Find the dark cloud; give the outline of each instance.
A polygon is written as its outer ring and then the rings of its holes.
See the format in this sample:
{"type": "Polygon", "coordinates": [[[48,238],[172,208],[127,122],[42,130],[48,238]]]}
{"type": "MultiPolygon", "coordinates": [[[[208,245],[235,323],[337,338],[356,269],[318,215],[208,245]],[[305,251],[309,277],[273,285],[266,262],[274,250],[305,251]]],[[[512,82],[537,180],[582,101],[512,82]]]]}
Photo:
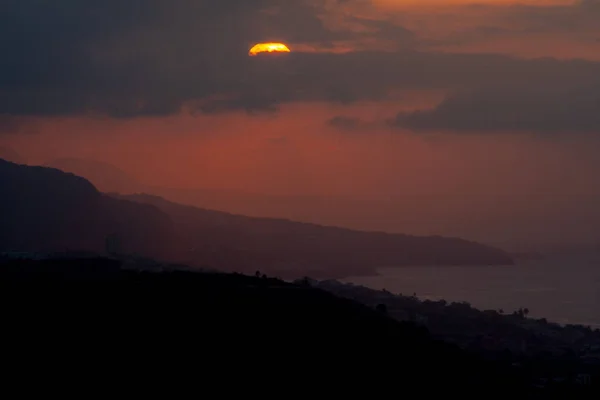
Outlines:
{"type": "Polygon", "coordinates": [[[508,7],[495,5],[481,5],[477,7],[483,14],[482,20],[490,25],[483,25],[464,31],[457,32],[448,38],[449,42],[469,42],[487,39],[500,38],[508,36],[517,37],[522,35],[539,34],[579,35],[579,40],[583,39],[583,35],[593,33],[600,33],[600,0],[582,0],[569,5],[549,5],[541,6],[516,4],[508,7]]]}
{"type": "Polygon", "coordinates": [[[571,5],[541,6],[532,6],[518,5],[508,8],[502,15],[513,23],[519,24],[524,27],[523,31],[534,33],[567,33],[582,32],[588,30],[600,31],[600,25],[597,23],[600,18],[600,0],[581,0],[571,5]]]}
{"type": "MultiPolygon", "coordinates": [[[[399,22],[415,28],[420,37],[418,41],[421,49],[451,46],[455,47],[478,45],[482,48],[499,40],[507,40],[513,43],[513,49],[518,48],[519,40],[539,39],[544,36],[548,40],[570,40],[573,44],[594,43],[600,31],[600,0],[581,0],[570,4],[555,5],[493,4],[459,5],[430,12],[429,14],[417,16],[407,13],[397,18],[399,22]],[[442,26],[442,34],[435,34],[437,26],[442,26]]],[[[557,45],[557,51],[562,45],[557,45]]]]}
{"type": "Polygon", "coordinates": [[[409,113],[400,113],[392,124],[418,131],[438,130],[443,131],[488,132],[503,132],[576,133],[600,133],[600,85],[596,85],[573,88],[523,88],[511,90],[498,88],[458,94],[450,97],[434,109],[409,113]]]}
{"type": "Polygon", "coordinates": [[[367,31],[355,32],[354,38],[369,36],[378,38],[379,39],[392,41],[403,49],[416,47],[416,35],[411,31],[391,21],[364,18],[360,17],[348,17],[348,19],[367,31]]]}
{"type": "Polygon", "coordinates": [[[363,122],[359,118],[343,116],[335,116],[327,121],[327,124],[331,126],[339,129],[348,130],[354,130],[359,129],[363,122]]]}
{"type": "Polygon", "coordinates": [[[327,120],[326,124],[329,126],[341,131],[348,132],[373,132],[373,130],[385,129],[389,129],[389,124],[385,121],[377,121],[364,120],[360,118],[347,116],[343,116],[339,115],[327,120]]]}
{"type": "MultiPolygon", "coordinates": [[[[247,58],[247,50],[254,42],[276,40],[326,47],[338,40],[355,40],[358,34],[351,29],[326,25],[326,17],[337,6],[365,2],[361,0],[122,0],[87,1],[63,0],[56,2],[41,0],[5,0],[0,15],[0,50],[4,59],[0,66],[0,114],[25,115],[60,115],[99,111],[118,117],[171,114],[187,102],[202,99],[200,110],[210,112],[231,108],[254,109],[272,109],[274,104],[293,96],[288,92],[284,97],[276,87],[277,81],[286,77],[276,67],[268,68],[274,82],[268,84],[263,73],[256,70],[261,62],[247,58]],[[211,105],[205,100],[215,97],[221,98],[211,105]]],[[[364,20],[376,31],[370,35],[391,31],[390,23],[364,20]]],[[[332,92],[331,97],[345,97],[344,93],[332,92]]]]}
{"type": "Polygon", "coordinates": [[[0,48],[3,58],[0,68],[0,115],[25,116],[31,115],[48,116],[99,112],[123,118],[141,115],[167,115],[177,112],[184,105],[197,112],[214,113],[238,109],[253,112],[273,112],[281,103],[297,101],[325,101],[345,103],[361,100],[379,100],[388,98],[390,92],[406,89],[476,90],[490,86],[516,89],[525,86],[533,90],[559,84],[574,87],[600,82],[600,66],[596,63],[546,59],[529,61],[491,55],[463,55],[422,53],[411,50],[414,37],[411,32],[385,19],[375,19],[344,12],[336,14],[338,7],[369,5],[367,0],[112,0],[94,1],[66,0],[55,2],[40,0],[5,0],[0,15],[0,48]],[[402,50],[396,52],[360,51],[343,54],[297,52],[279,57],[247,57],[249,45],[260,41],[277,40],[325,48],[338,41],[357,42],[363,39],[393,40],[402,50]]]}

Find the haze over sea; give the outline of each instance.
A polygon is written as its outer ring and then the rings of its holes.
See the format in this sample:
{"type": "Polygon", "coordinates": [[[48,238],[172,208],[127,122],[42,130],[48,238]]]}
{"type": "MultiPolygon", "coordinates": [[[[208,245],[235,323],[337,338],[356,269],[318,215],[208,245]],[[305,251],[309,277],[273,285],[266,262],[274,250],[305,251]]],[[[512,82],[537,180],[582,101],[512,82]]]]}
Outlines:
{"type": "Polygon", "coordinates": [[[376,289],[384,289],[397,294],[411,295],[416,292],[418,299],[439,300],[443,299],[449,302],[459,302],[466,301],[480,309],[501,309],[507,314],[522,307],[530,309],[530,316],[534,318],[543,318],[562,324],[580,324],[600,329],[600,256],[583,255],[565,257],[554,256],[542,260],[517,262],[515,266],[442,266],[387,268],[380,268],[378,276],[350,277],[343,281],[376,289]]]}

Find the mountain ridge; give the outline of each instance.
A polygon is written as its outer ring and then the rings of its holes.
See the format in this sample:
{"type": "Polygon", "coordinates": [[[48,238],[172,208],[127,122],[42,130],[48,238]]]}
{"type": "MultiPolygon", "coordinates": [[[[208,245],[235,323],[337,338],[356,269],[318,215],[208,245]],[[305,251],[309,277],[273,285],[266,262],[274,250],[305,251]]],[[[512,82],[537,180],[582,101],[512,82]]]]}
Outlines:
{"type": "Polygon", "coordinates": [[[100,192],[87,180],[76,175],[51,168],[20,165],[0,160],[0,187],[4,188],[0,201],[0,219],[3,223],[3,228],[0,234],[0,250],[9,251],[86,251],[101,253],[105,251],[105,240],[108,235],[118,233],[124,240],[124,244],[131,253],[143,254],[161,259],[174,257],[174,251],[169,245],[175,233],[170,226],[170,220],[166,215],[150,205],[143,205],[113,198],[100,192]]]}
{"type": "Polygon", "coordinates": [[[510,264],[514,261],[502,250],[462,239],[439,237],[425,237],[379,232],[366,232],[281,219],[249,217],[217,211],[205,210],[170,202],[157,196],[104,194],[100,192],[87,180],[76,175],[45,167],[33,167],[0,161],[0,186],[4,188],[0,203],[0,217],[5,225],[0,237],[0,251],[93,251],[104,254],[107,250],[107,237],[117,237],[119,252],[174,262],[183,262],[195,267],[208,267],[228,271],[253,272],[257,270],[276,276],[291,278],[308,275],[325,278],[374,273],[379,266],[467,264],[471,265],[510,264]]]}
{"type": "Polygon", "coordinates": [[[377,267],[411,265],[491,265],[513,264],[513,260],[506,252],[489,246],[459,238],[436,236],[419,236],[382,232],[368,232],[275,218],[250,217],[178,204],[153,195],[138,194],[134,195],[112,195],[134,201],[152,204],[170,216],[184,237],[198,239],[185,244],[222,267],[227,268],[215,254],[231,258],[236,253],[239,259],[232,263],[238,268],[244,265],[248,268],[259,267],[272,274],[286,276],[289,272],[284,264],[295,265],[315,276],[324,276],[319,270],[338,276],[352,274],[374,274],[377,267]],[[249,262],[243,257],[256,257],[262,261],[254,263],[249,262]],[[232,248],[231,243],[237,243],[240,247],[232,248]],[[204,231],[209,226],[209,232],[204,231]]]}

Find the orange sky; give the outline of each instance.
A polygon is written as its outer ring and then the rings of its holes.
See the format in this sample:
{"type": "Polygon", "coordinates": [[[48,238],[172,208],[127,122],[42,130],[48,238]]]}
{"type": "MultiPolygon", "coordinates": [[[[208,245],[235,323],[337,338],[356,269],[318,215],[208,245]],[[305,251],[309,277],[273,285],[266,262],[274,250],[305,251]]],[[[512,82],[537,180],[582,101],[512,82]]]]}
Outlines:
{"type": "MultiPolygon", "coordinates": [[[[16,136],[9,140],[11,146],[35,164],[55,158],[73,156],[109,162],[123,169],[144,183],[161,186],[223,188],[262,193],[300,195],[333,196],[374,199],[395,199],[385,215],[372,215],[376,210],[352,210],[345,216],[310,214],[310,209],[301,211],[313,222],[326,222],[364,229],[377,229],[424,234],[451,234],[490,241],[523,240],[523,236],[534,234],[547,240],[557,240],[553,232],[546,232],[540,221],[563,219],[567,214],[593,209],[600,194],[590,183],[596,179],[591,165],[598,167],[596,153],[597,141],[580,141],[562,138],[539,140],[533,136],[507,135],[414,134],[373,126],[366,131],[342,132],[324,126],[323,122],[338,114],[359,116],[366,121],[376,121],[397,111],[403,105],[371,103],[344,107],[321,104],[287,106],[276,116],[248,116],[240,113],[227,116],[197,117],[182,115],[159,119],[143,118],[122,122],[106,120],[67,119],[35,124],[41,134],[16,136]],[[507,231],[501,225],[511,218],[518,218],[510,226],[519,228],[519,232],[507,231]]],[[[574,228],[585,237],[587,227],[579,225],[574,228]]]]}
{"type": "Polygon", "coordinates": [[[588,142],[579,144],[576,140],[552,139],[536,140],[535,136],[509,135],[412,134],[374,125],[365,131],[342,132],[324,125],[324,121],[341,112],[374,121],[399,109],[399,104],[357,104],[352,106],[306,105],[285,106],[277,116],[250,117],[240,113],[224,117],[195,117],[182,115],[159,119],[143,118],[122,122],[81,118],[37,123],[35,129],[44,132],[36,135],[19,135],[6,142],[33,163],[42,163],[56,158],[74,156],[108,161],[124,168],[142,181],[163,186],[192,187],[196,186],[231,188],[272,193],[345,195],[366,192],[382,196],[401,193],[406,190],[416,194],[448,193],[462,190],[472,193],[531,193],[554,190],[552,180],[564,175],[571,177],[560,184],[570,184],[571,191],[581,193],[594,188],[587,186],[581,169],[595,156],[588,142]],[[79,134],[85,128],[87,136],[79,134]]]}

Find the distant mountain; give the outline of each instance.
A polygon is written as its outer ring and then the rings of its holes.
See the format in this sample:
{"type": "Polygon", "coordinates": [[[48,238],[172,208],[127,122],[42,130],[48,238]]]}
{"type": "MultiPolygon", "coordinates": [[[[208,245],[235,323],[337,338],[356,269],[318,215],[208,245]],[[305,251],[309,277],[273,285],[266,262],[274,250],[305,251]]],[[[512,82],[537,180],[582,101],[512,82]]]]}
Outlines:
{"type": "Polygon", "coordinates": [[[338,226],[349,226],[355,229],[362,230],[380,227],[384,230],[397,229],[397,226],[407,224],[401,219],[406,217],[386,203],[354,199],[345,197],[297,195],[278,195],[248,192],[240,190],[213,188],[177,188],[148,185],[143,184],[127,173],[116,166],[106,162],[82,158],[69,157],[56,159],[49,161],[43,165],[81,176],[87,179],[102,192],[124,194],[145,193],[159,196],[174,202],[202,208],[258,217],[283,218],[298,221],[338,226]]]}
{"type": "Polygon", "coordinates": [[[48,162],[44,165],[84,177],[97,187],[101,192],[134,193],[144,191],[141,184],[135,179],[122,170],[115,166],[105,162],[94,160],[78,158],[60,158],[48,162]]]}
{"type": "Polygon", "coordinates": [[[110,235],[117,238],[120,247],[126,252],[166,259],[173,258],[176,254],[172,246],[177,243],[175,230],[168,216],[151,205],[144,205],[110,197],[101,193],[88,181],[80,177],[50,168],[19,165],[0,160],[0,219],[2,226],[0,233],[0,251],[25,251],[29,252],[64,251],[83,251],[104,252],[106,239],[110,235]]]}
{"type": "Polygon", "coordinates": [[[24,166],[0,160],[0,219],[2,226],[0,233],[0,251],[35,252],[68,251],[104,252],[108,241],[122,253],[158,258],[167,261],[184,262],[196,267],[209,267],[232,271],[253,272],[257,270],[287,278],[307,275],[317,277],[335,277],[373,273],[375,268],[382,266],[448,264],[472,265],[513,263],[511,258],[501,250],[460,239],[437,237],[419,237],[406,235],[356,231],[278,219],[254,218],[180,205],[155,196],[143,195],[107,195],[100,193],[88,180],[52,168],[24,166]]]}
{"type": "Polygon", "coordinates": [[[185,255],[185,261],[193,264],[200,262],[226,270],[249,271],[256,269],[286,277],[302,274],[317,277],[346,276],[357,274],[373,273],[374,269],[381,266],[425,265],[461,265],[512,264],[512,260],[508,254],[501,250],[461,239],[440,237],[424,237],[376,232],[364,232],[279,219],[247,217],[176,204],[155,196],[145,195],[129,195],[121,198],[155,206],[170,216],[184,240],[183,245],[190,250],[185,255]]]}
{"type": "Polygon", "coordinates": [[[2,146],[0,146],[0,159],[11,162],[19,164],[25,164],[25,160],[18,153],[12,149],[8,147],[2,146]]]}
{"type": "Polygon", "coordinates": [[[381,202],[357,199],[340,196],[295,195],[279,195],[264,193],[255,193],[238,190],[233,190],[210,188],[183,188],[149,187],[139,193],[147,193],[162,197],[174,202],[202,208],[258,217],[281,218],[327,225],[342,226],[349,224],[355,229],[363,230],[367,227],[386,225],[385,221],[392,219],[398,224],[398,212],[394,212],[389,205],[381,202]]]}

